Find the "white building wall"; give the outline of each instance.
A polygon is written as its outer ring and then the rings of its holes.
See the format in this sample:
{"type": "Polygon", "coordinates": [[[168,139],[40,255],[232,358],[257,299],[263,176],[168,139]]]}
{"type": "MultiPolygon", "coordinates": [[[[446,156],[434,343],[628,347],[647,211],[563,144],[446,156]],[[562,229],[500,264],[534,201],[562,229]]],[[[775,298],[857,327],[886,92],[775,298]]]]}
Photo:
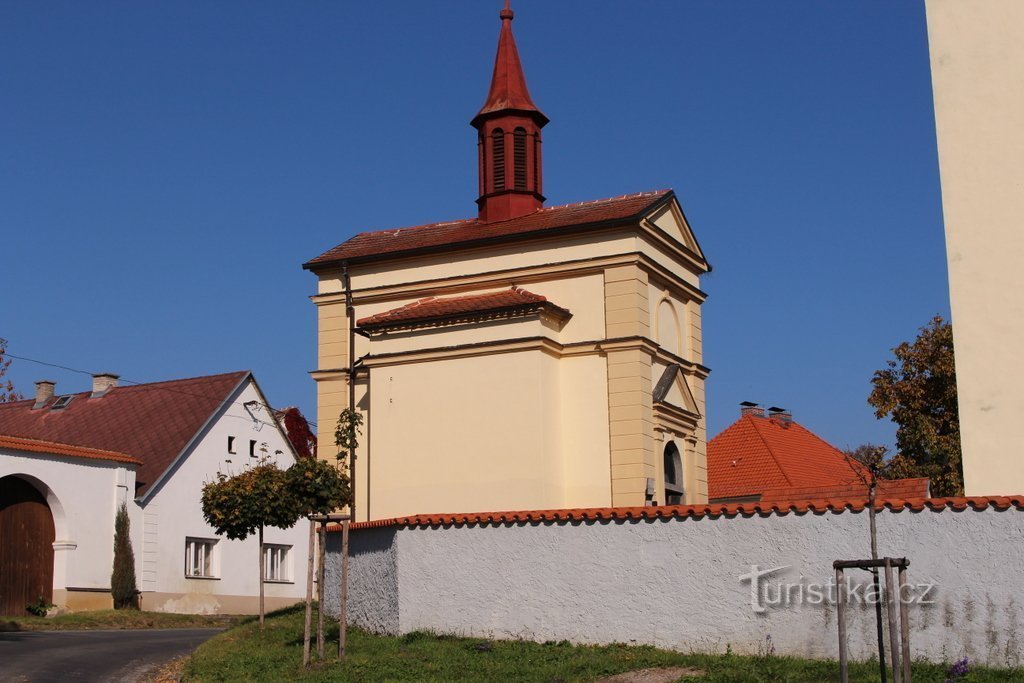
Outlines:
{"type": "MultiPolygon", "coordinates": [[[[70,588],[109,590],[113,559],[114,520],[118,506],[128,490],[134,491],[135,474],[133,466],[115,462],[23,452],[0,449],[0,478],[11,475],[19,476],[35,486],[46,498],[54,518],[55,531],[54,590],[60,591],[70,588]]],[[[139,548],[136,532],[142,520],[133,503],[129,503],[129,515],[133,530],[133,543],[139,548]]],[[[60,605],[65,595],[55,592],[54,601],[60,605]]]]}
{"type": "MultiPolygon", "coordinates": [[[[569,640],[580,643],[634,642],[687,651],[756,653],[770,635],[778,654],[817,658],[837,658],[836,614],[831,603],[790,600],[790,604],[755,610],[750,582],[740,579],[754,568],[780,569],[765,579],[768,599],[778,595],[779,583],[829,585],[835,559],[862,559],[868,556],[867,512],[820,513],[604,522],[522,523],[504,525],[358,529],[351,533],[350,619],[370,629],[399,634],[420,629],[482,637],[569,640]]],[[[912,655],[934,661],[949,661],[965,656],[993,666],[1018,666],[1024,659],[1024,585],[1019,574],[1024,558],[1024,508],[881,512],[878,517],[880,554],[910,558],[908,577],[922,603],[910,605],[912,655]]],[[[853,657],[866,660],[874,651],[874,608],[863,602],[847,615],[853,657]]],[[[339,534],[332,534],[328,547],[328,607],[337,610],[339,534]]],[[[866,572],[851,572],[855,583],[866,584],[866,572]]]]}
{"type": "Polygon", "coordinates": [[[1020,361],[1017,342],[1024,334],[1021,263],[1024,259],[1024,240],[1019,229],[1024,206],[1024,94],[1020,78],[1024,67],[1024,3],[1019,0],[926,0],[926,7],[953,326],[965,490],[968,495],[1016,494],[1024,490],[1024,459],[1019,457],[1020,425],[1024,415],[1024,365],[1020,361]]]}
{"type": "MultiPolygon", "coordinates": [[[[271,459],[284,470],[295,461],[285,437],[262,406],[252,417],[242,404],[250,401],[265,402],[251,382],[233,396],[220,415],[204,431],[191,452],[175,467],[167,471],[165,480],[142,505],[145,514],[145,543],[136,547],[144,609],[192,613],[252,613],[257,609],[253,596],[258,596],[258,540],[255,535],[243,541],[220,540],[202,516],[201,491],[204,484],[214,480],[219,471],[232,475],[259,461],[249,457],[249,442],[256,441],[256,454],[265,442],[271,459]],[[188,537],[218,540],[216,552],[217,579],[190,578],[185,576],[185,544],[188,537]],[[235,454],[228,454],[228,436],[234,436],[235,454]]],[[[279,607],[305,598],[308,525],[302,520],[294,528],[286,530],[271,528],[265,530],[265,542],[292,546],[289,555],[289,582],[265,584],[268,605],[279,607]]]]}

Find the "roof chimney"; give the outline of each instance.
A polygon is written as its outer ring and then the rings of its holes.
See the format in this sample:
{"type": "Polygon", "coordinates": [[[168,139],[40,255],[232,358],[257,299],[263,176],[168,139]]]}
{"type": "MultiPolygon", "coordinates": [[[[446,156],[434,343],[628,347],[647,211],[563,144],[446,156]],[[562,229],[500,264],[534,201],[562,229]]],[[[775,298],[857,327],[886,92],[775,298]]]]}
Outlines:
{"type": "Polygon", "coordinates": [[[791,423],[793,420],[791,411],[787,409],[773,406],[768,409],[769,417],[784,423],[791,423]]]}
{"type": "Polygon", "coordinates": [[[38,409],[43,407],[54,395],[56,382],[48,380],[40,380],[35,383],[36,390],[35,395],[35,402],[32,409],[38,409]]]}
{"type": "Polygon", "coordinates": [[[740,413],[741,417],[749,416],[760,417],[764,417],[764,409],[756,403],[748,401],[740,402],[741,409],[740,413]]]}
{"type": "Polygon", "coordinates": [[[91,398],[98,398],[106,395],[109,391],[117,386],[119,375],[108,373],[93,374],[93,385],[91,398]]]}

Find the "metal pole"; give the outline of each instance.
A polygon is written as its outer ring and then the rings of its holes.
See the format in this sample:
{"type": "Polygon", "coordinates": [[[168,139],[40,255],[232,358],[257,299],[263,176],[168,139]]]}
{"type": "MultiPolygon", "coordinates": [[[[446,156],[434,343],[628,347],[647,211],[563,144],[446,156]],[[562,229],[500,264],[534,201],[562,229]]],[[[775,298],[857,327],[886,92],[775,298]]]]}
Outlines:
{"type": "MultiPolygon", "coordinates": [[[[344,261],[342,265],[345,294],[346,317],[348,325],[348,409],[354,412],[356,408],[355,403],[355,327],[354,310],[350,275],[348,269],[348,262],[344,261]]],[[[348,449],[350,486],[351,490],[349,509],[351,517],[355,520],[357,492],[356,479],[355,449],[348,449]]]]}
{"type": "Polygon", "coordinates": [[[899,641],[895,600],[895,589],[891,561],[887,556],[884,567],[886,590],[886,608],[888,620],[890,647],[891,670],[894,683],[901,683],[901,675],[899,641]]]}
{"type": "Polygon", "coordinates": [[[904,594],[907,583],[906,574],[906,565],[901,565],[898,572],[899,582],[899,596],[901,646],[902,650],[904,683],[911,683],[912,679],[910,644],[909,629],[910,631],[909,616],[909,609],[904,594]]]}
{"type": "Polygon", "coordinates": [[[318,619],[317,648],[318,658],[321,662],[324,657],[324,624],[325,602],[325,588],[324,584],[325,568],[326,523],[321,522],[318,536],[319,542],[318,559],[319,559],[317,592],[318,594],[318,619]]]}
{"type": "Polygon", "coordinates": [[[845,586],[843,569],[839,568],[835,569],[836,577],[836,597],[838,626],[839,648],[839,659],[841,683],[849,683],[847,644],[846,619],[846,605],[844,599],[844,590],[845,586]]]}
{"type": "Polygon", "coordinates": [[[347,595],[348,573],[349,521],[345,519],[342,523],[341,575],[340,592],[339,637],[339,663],[344,663],[346,656],[347,626],[347,595]]]}
{"type": "Polygon", "coordinates": [[[316,544],[315,522],[310,519],[309,524],[308,549],[307,578],[304,629],[303,662],[303,666],[307,667],[310,662],[311,632],[311,621],[314,575],[314,555],[316,544]]]}

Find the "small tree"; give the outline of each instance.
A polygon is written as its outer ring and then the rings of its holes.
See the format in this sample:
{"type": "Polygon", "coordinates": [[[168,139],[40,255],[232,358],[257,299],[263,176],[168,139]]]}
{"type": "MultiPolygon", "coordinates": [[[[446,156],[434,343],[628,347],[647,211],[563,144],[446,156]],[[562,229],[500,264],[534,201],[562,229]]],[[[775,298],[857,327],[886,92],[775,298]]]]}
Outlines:
{"type": "Polygon", "coordinates": [[[115,609],[138,609],[134,553],[130,537],[130,522],[127,510],[126,503],[121,503],[115,518],[114,551],[113,568],[111,578],[111,592],[115,609]]]}
{"type": "Polygon", "coordinates": [[[243,540],[257,532],[259,541],[259,605],[260,627],[263,628],[265,611],[264,600],[265,557],[264,552],[264,528],[270,526],[286,529],[294,525],[300,514],[295,497],[291,494],[287,474],[264,457],[257,465],[231,477],[219,472],[215,481],[206,484],[202,491],[202,506],[205,519],[215,530],[218,535],[224,535],[233,540],[243,540]]]}
{"type": "Polygon", "coordinates": [[[348,505],[351,494],[350,482],[346,473],[327,461],[309,458],[298,459],[286,472],[287,487],[296,504],[298,516],[324,515],[348,505]]]}
{"type": "Polygon", "coordinates": [[[22,400],[23,396],[15,390],[13,383],[9,380],[3,379],[11,363],[11,359],[6,357],[7,343],[6,339],[0,338],[0,403],[22,400]]]}
{"type": "Polygon", "coordinates": [[[868,399],[879,419],[889,416],[897,425],[897,453],[888,465],[889,477],[929,477],[933,494],[939,496],[963,495],[960,435],[952,327],[939,316],[935,316],[912,343],[904,342],[892,350],[896,359],[888,361],[885,369],[876,371],[872,380],[873,389],[868,399]]]}

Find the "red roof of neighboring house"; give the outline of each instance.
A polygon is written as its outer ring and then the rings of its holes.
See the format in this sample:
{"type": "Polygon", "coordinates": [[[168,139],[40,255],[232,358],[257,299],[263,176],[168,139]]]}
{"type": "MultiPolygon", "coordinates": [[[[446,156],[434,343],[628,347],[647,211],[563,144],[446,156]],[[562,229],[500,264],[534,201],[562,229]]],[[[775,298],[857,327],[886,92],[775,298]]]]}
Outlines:
{"type": "Polygon", "coordinates": [[[482,294],[440,298],[434,297],[425,298],[388,311],[383,312],[357,320],[357,326],[369,329],[406,326],[417,323],[455,319],[470,316],[503,312],[509,313],[535,310],[545,305],[567,315],[568,311],[550,304],[544,296],[538,295],[516,287],[506,290],[482,294]]]}
{"type": "MultiPolygon", "coordinates": [[[[759,516],[834,512],[839,513],[849,510],[859,512],[867,508],[867,500],[863,496],[838,500],[802,500],[771,503],[723,503],[699,505],[564,509],[445,514],[423,514],[353,523],[349,526],[353,530],[394,526],[403,527],[429,527],[475,525],[503,525],[525,523],[548,523],[580,520],[585,521],[718,517],[759,516]]],[[[921,512],[926,509],[937,511],[948,509],[959,511],[970,509],[979,511],[991,508],[1002,511],[1013,508],[1024,512],[1024,494],[1015,496],[891,499],[876,501],[875,510],[907,511],[921,512]]],[[[342,525],[333,524],[328,526],[328,531],[339,531],[342,525]]]]}
{"type": "Polygon", "coordinates": [[[587,202],[544,208],[529,214],[503,221],[483,222],[476,218],[371,232],[363,232],[304,264],[307,269],[342,261],[363,261],[410,254],[442,247],[470,246],[482,243],[522,238],[534,235],[562,231],[573,231],[604,224],[624,223],[646,214],[656,205],[675,195],[670,190],[661,190],[587,202]]]}
{"type": "Polygon", "coordinates": [[[0,448],[4,448],[35,453],[52,454],[73,457],[136,464],[142,464],[139,459],[121,453],[33,439],[29,439],[0,435],[0,448]]]}
{"type": "MultiPolygon", "coordinates": [[[[767,489],[761,494],[760,503],[802,500],[847,500],[866,496],[866,485],[859,480],[855,483],[821,487],[815,487],[767,489]]],[[[892,480],[879,480],[876,495],[879,500],[930,498],[930,481],[927,477],[892,480]]]]}
{"type": "Polygon", "coordinates": [[[120,453],[129,453],[141,462],[137,475],[137,494],[143,494],[164,472],[249,373],[235,372],[219,375],[115,387],[101,397],[91,398],[91,392],[78,393],[64,409],[52,410],[49,406],[33,411],[34,400],[0,403],[0,434],[120,453]]]}
{"type": "Polygon", "coordinates": [[[827,487],[860,483],[860,474],[843,453],[797,423],[778,418],[745,415],[707,443],[708,499],[732,498],[758,495],[767,490],[806,487],[827,487]]]}

